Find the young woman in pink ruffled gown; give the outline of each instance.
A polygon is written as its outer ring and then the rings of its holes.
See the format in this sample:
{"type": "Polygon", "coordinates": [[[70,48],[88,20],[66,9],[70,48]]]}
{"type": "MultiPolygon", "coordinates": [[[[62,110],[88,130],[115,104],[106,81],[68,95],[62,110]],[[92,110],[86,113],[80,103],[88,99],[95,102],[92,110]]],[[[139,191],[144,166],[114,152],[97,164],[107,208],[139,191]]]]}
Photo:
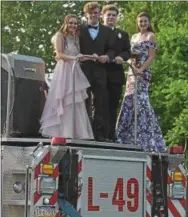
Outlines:
{"type": "MultiPolygon", "coordinates": [[[[48,137],[57,137],[72,138],[72,78],[73,80],[72,71],[72,67],[74,63],[75,57],[79,57],[79,61],[83,61],[86,59],[79,52],[79,40],[77,32],[77,17],[74,15],[67,15],[65,18],[64,23],[58,32],[53,36],[52,41],[55,50],[57,62],[56,66],[55,66],[53,78],[50,87],[46,102],[41,119],[41,126],[40,131],[43,136],[48,137]]],[[[87,113],[85,105],[85,101],[88,96],[87,95],[86,90],[90,85],[87,79],[83,73],[78,62],[75,66],[75,112],[76,116],[75,137],[78,139],[94,139],[93,134],[89,119],[87,113]]]]}

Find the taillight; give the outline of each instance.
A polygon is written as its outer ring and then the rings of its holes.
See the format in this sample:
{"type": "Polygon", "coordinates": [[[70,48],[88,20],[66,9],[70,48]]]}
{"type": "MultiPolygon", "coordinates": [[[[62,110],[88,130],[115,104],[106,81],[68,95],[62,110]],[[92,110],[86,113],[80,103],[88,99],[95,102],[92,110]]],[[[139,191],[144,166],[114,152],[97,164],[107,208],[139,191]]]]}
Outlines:
{"type": "Polygon", "coordinates": [[[173,147],[172,145],[169,149],[170,154],[183,154],[184,153],[184,149],[183,146],[175,145],[173,147]]]}
{"type": "Polygon", "coordinates": [[[180,199],[185,198],[185,188],[182,181],[183,181],[183,174],[179,171],[174,170],[174,171],[171,172],[171,176],[172,182],[169,186],[169,196],[173,199],[180,199]]]}
{"type": "Polygon", "coordinates": [[[53,194],[56,190],[57,188],[56,183],[56,179],[52,177],[39,177],[37,180],[37,193],[40,194],[53,194]]]}
{"type": "Polygon", "coordinates": [[[172,198],[175,199],[183,199],[185,195],[185,192],[183,184],[179,182],[175,182],[172,186],[172,198]]]}
{"type": "Polygon", "coordinates": [[[175,182],[179,182],[183,181],[183,174],[182,173],[178,171],[174,171],[172,174],[172,180],[175,182]]]}
{"type": "Polygon", "coordinates": [[[54,165],[52,164],[41,164],[40,166],[40,170],[41,174],[48,175],[53,175],[54,171],[54,165]]]}
{"type": "Polygon", "coordinates": [[[40,164],[40,174],[38,178],[37,177],[36,188],[37,193],[43,196],[43,205],[50,205],[50,199],[53,194],[57,191],[58,185],[58,180],[56,177],[56,172],[57,172],[55,168],[56,167],[54,164],[50,163],[46,164],[40,164]]]}
{"type": "Polygon", "coordinates": [[[62,137],[53,137],[51,141],[51,144],[54,145],[65,145],[66,143],[66,139],[62,137]]]}

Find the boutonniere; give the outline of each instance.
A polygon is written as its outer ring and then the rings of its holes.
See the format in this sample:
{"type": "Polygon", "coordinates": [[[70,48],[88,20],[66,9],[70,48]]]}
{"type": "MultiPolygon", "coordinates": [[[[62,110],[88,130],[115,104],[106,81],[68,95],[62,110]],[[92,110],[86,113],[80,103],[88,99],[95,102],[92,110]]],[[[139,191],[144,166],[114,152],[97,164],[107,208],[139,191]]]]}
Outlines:
{"type": "Polygon", "coordinates": [[[121,39],[122,38],[122,34],[120,33],[118,33],[118,38],[121,39]]]}

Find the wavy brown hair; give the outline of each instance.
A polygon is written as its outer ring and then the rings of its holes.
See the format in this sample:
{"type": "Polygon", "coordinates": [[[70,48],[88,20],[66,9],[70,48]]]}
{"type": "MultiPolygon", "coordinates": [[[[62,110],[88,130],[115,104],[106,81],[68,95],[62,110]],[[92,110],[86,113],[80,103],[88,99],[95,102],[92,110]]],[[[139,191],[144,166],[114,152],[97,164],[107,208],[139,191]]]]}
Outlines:
{"type": "Polygon", "coordinates": [[[138,18],[143,17],[147,17],[149,21],[149,25],[147,29],[149,31],[154,33],[154,31],[152,27],[150,22],[150,18],[148,14],[149,13],[143,12],[141,12],[141,13],[137,15],[136,22],[136,27],[138,32],[140,32],[140,30],[138,24],[138,18]]]}
{"type": "MultiPolygon", "coordinates": [[[[62,36],[67,36],[68,32],[68,25],[69,21],[71,18],[75,18],[77,21],[77,16],[73,14],[70,14],[65,16],[63,25],[60,27],[59,32],[60,32],[64,35],[62,36]]],[[[76,31],[76,36],[78,33],[78,28],[76,31]]]]}

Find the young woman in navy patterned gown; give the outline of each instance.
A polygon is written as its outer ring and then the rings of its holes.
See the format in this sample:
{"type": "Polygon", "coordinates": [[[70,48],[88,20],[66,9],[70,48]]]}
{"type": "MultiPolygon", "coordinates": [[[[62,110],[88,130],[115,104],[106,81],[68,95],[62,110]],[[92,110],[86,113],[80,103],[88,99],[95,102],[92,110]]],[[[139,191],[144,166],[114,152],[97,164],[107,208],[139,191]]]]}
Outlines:
{"type": "Polygon", "coordinates": [[[137,17],[137,23],[138,33],[132,36],[131,43],[131,51],[133,59],[132,65],[132,69],[130,68],[128,73],[126,87],[126,91],[117,123],[116,133],[117,137],[117,142],[124,144],[134,144],[135,136],[135,124],[134,95],[135,91],[134,87],[135,83],[135,74],[137,77],[137,139],[136,144],[140,146],[144,151],[150,151],[163,152],[167,149],[163,138],[161,130],[159,126],[152,107],[149,100],[149,95],[148,91],[151,78],[151,72],[149,67],[151,63],[155,56],[156,45],[154,32],[153,33],[148,14],[142,11],[137,17]]]}

